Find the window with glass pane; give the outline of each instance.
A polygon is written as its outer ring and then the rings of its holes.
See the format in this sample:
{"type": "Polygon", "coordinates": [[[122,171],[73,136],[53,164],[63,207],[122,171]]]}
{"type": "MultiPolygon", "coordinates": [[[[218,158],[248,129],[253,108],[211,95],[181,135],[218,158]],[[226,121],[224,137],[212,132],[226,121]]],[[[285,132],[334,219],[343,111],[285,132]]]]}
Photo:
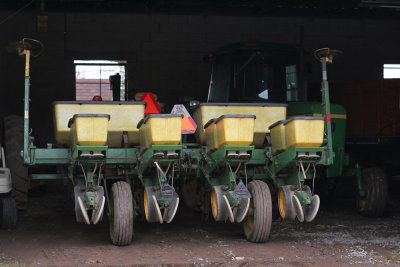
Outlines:
{"type": "Polygon", "coordinates": [[[286,81],[287,101],[298,101],[298,84],[297,70],[296,65],[290,65],[285,67],[286,75],[286,81]]]}
{"type": "Polygon", "coordinates": [[[126,61],[93,60],[75,60],[76,90],[76,100],[92,100],[94,96],[98,95],[102,97],[103,101],[113,101],[113,94],[110,87],[110,76],[118,74],[121,76],[121,84],[120,88],[121,100],[125,100],[126,80],[125,81],[126,73],[126,61]]]}
{"type": "Polygon", "coordinates": [[[383,78],[386,79],[393,79],[400,78],[400,64],[384,64],[383,67],[383,78]]]}

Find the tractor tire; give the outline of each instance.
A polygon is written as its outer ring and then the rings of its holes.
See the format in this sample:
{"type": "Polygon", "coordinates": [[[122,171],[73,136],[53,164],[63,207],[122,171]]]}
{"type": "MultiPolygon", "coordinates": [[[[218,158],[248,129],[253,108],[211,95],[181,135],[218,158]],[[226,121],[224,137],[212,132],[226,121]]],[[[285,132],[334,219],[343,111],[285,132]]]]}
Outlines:
{"type": "Polygon", "coordinates": [[[388,183],[385,172],[381,168],[370,167],[372,168],[367,168],[362,171],[363,188],[366,194],[366,195],[362,197],[357,194],[357,211],[361,214],[368,217],[380,217],[384,215],[386,208],[388,200],[388,183]]]}
{"type": "Polygon", "coordinates": [[[0,229],[14,229],[16,228],[17,220],[17,208],[15,200],[12,198],[3,198],[1,199],[0,200],[0,229]]]}
{"type": "Polygon", "coordinates": [[[17,208],[20,210],[25,210],[28,199],[28,192],[30,184],[28,173],[28,168],[24,165],[23,158],[21,155],[21,151],[23,150],[23,144],[24,140],[23,137],[24,121],[21,116],[11,115],[4,118],[4,137],[5,149],[6,163],[11,172],[13,190],[12,191],[12,197],[16,200],[17,204],[17,208]]]}
{"type": "Polygon", "coordinates": [[[111,189],[110,202],[109,224],[110,228],[110,237],[113,244],[119,246],[126,246],[130,244],[132,240],[133,230],[133,201],[131,188],[129,184],[122,181],[118,181],[113,184],[111,189]]]}
{"type": "Polygon", "coordinates": [[[243,222],[243,226],[245,235],[247,240],[251,242],[259,243],[266,242],[268,239],[270,234],[272,222],[272,203],[270,191],[268,185],[262,181],[256,180],[248,183],[248,189],[251,193],[252,197],[250,201],[250,205],[249,210],[243,222]]]}

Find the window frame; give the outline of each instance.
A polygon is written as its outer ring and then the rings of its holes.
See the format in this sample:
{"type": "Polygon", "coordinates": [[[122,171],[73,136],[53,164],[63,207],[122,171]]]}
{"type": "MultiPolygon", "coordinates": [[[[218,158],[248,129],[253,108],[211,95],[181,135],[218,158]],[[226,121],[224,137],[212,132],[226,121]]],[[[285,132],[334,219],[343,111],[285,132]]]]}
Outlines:
{"type": "MultiPolygon", "coordinates": [[[[73,58],[74,70],[74,78],[75,92],[74,96],[76,101],[77,91],[76,66],[83,66],[124,66],[125,72],[125,79],[124,83],[125,89],[124,96],[124,100],[121,99],[121,101],[128,101],[128,78],[127,80],[128,74],[128,61],[126,60],[106,59],[84,59],[80,58],[80,59],[75,58],[74,60],[73,58]],[[117,62],[115,63],[104,63],[95,62],[96,61],[108,61],[117,62]],[[82,62],[78,62],[78,63],[75,61],[87,61],[86,63],[82,62]],[[93,61],[93,62],[89,62],[89,61],[93,61]]],[[[100,84],[100,89],[101,87],[101,81],[100,84]]]]}

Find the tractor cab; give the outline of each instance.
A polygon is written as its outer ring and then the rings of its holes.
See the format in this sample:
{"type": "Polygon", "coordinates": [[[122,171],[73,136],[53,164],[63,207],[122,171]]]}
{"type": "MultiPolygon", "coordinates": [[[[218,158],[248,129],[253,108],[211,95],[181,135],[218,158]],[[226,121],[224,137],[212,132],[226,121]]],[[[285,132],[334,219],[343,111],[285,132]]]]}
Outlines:
{"type": "Polygon", "coordinates": [[[212,63],[212,71],[207,102],[275,102],[298,101],[299,77],[299,60],[300,50],[296,47],[292,45],[284,44],[257,42],[244,42],[234,44],[220,48],[215,53],[211,55],[212,63]]]}

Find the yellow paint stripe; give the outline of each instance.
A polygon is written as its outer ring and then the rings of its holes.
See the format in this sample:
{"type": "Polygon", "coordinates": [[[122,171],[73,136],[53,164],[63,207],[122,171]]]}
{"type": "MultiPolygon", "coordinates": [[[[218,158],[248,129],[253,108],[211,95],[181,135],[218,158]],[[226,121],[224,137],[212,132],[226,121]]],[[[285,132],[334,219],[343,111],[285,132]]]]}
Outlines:
{"type": "MultiPolygon", "coordinates": [[[[287,117],[288,119],[293,117],[306,116],[320,117],[324,116],[320,113],[315,113],[313,114],[304,114],[292,116],[289,116],[287,117]]],[[[331,118],[334,119],[347,119],[347,115],[345,114],[331,114],[331,118]]]]}
{"type": "MultiPolygon", "coordinates": [[[[331,114],[331,118],[336,119],[347,119],[347,115],[345,114],[331,114]]],[[[312,114],[312,116],[318,117],[322,117],[322,114],[317,113],[313,113],[315,114],[312,114]]]]}

